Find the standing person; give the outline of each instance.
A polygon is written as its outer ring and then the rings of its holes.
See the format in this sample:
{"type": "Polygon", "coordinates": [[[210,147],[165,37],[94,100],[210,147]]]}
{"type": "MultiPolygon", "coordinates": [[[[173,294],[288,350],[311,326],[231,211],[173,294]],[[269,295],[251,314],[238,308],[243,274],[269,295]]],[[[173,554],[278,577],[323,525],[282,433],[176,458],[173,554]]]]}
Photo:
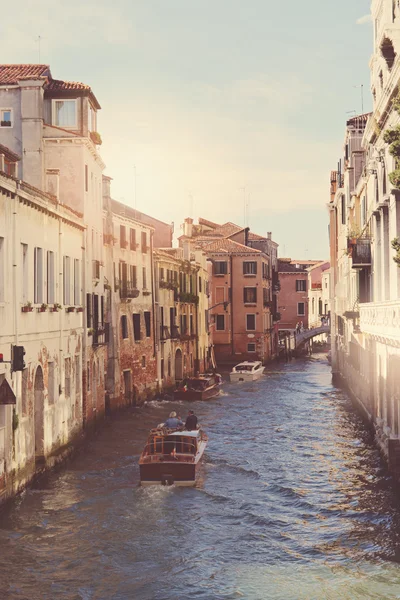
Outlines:
{"type": "Polygon", "coordinates": [[[177,417],[177,413],[174,411],[172,411],[169,416],[169,418],[165,421],[164,426],[168,428],[177,428],[183,426],[183,422],[178,418],[177,417]]]}
{"type": "Polygon", "coordinates": [[[300,332],[301,334],[304,330],[303,322],[301,320],[300,325],[300,332]]]}
{"type": "Polygon", "coordinates": [[[197,416],[196,417],[193,410],[189,410],[187,418],[186,417],[185,428],[189,431],[196,430],[198,421],[197,416]]]}
{"type": "Polygon", "coordinates": [[[300,326],[298,321],[296,324],[296,329],[295,327],[296,333],[299,333],[300,329],[300,326]]]}

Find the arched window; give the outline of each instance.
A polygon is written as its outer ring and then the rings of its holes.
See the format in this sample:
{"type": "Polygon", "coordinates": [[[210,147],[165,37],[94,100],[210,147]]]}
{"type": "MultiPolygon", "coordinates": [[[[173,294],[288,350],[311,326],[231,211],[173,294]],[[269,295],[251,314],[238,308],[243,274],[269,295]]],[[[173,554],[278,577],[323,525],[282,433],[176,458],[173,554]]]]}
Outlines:
{"type": "Polygon", "coordinates": [[[393,45],[392,41],[388,38],[384,38],[380,47],[382,55],[384,58],[389,69],[390,71],[392,67],[396,56],[393,45]]]}

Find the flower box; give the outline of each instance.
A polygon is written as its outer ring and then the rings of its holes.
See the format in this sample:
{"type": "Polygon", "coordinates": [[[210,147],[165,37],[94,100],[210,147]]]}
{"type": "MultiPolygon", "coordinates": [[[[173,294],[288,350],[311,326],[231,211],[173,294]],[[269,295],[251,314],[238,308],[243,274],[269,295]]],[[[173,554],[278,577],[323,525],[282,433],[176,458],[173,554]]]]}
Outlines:
{"type": "Polygon", "coordinates": [[[75,307],[74,306],[70,306],[66,308],[66,312],[69,313],[71,313],[75,311],[75,307]]]}
{"type": "Polygon", "coordinates": [[[31,312],[33,311],[33,307],[31,306],[22,306],[21,308],[21,312],[28,313],[26,312],[31,312]]]}
{"type": "Polygon", "coordinates": [[[76,310],[77,313],[82,313],[83,311],[83,307],[77,307],[76,310]]]}

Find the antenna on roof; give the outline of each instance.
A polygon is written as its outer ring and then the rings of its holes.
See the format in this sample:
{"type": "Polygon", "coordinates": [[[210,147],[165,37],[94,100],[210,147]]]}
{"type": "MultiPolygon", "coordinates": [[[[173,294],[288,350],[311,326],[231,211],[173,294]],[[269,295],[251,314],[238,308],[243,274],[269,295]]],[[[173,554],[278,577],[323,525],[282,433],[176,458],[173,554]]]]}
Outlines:
{"type": "Polygon", "coordinates": [[[136,212],[137,210],[137,178],[136,165],[133,165],[134,173],[134,202],[135,218],[137,218],[136,212]]]}
{"type": "Polygon", "coordinates": [[[38,44],[38,59],[39,65],[41,62],[41,41],[43,38],[39,34],[36,40],[36,41],[38,44]]]}
{"type": "Polygon", "coordinates": [[[361,96],[361,114],[364,114],[364,103],[363,84],[359,84],[361,85],[352,86],[355,88],[360,88],[361,96]]]}
{"type": "Polygon", "coordinates": [[[246,186],[239,188],[242,192],[243,190],[243,212],[244,222],[243,224],[245,228],[246,226],[246,186]]]}

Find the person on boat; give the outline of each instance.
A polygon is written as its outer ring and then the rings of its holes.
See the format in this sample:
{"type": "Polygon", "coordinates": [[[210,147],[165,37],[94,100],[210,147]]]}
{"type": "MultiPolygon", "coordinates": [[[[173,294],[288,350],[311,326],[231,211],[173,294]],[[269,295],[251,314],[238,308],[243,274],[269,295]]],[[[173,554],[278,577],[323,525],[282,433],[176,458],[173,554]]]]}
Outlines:
{"type": "Polygon", "coordinates": [[[185,429],[189,431],[196,430],[198,421],[197,416],[195,415],[193,410],[189,410],[188,413],[185,424],[185,429]]]}
{"type": "Polygon", "coordinates": [[[183,426],[183,422],[177,417],[177,413],[174,411],[172,411],[169,416],[169,418],[165,421],[164,426],[168,428],[177,428],[183,426]]]}

